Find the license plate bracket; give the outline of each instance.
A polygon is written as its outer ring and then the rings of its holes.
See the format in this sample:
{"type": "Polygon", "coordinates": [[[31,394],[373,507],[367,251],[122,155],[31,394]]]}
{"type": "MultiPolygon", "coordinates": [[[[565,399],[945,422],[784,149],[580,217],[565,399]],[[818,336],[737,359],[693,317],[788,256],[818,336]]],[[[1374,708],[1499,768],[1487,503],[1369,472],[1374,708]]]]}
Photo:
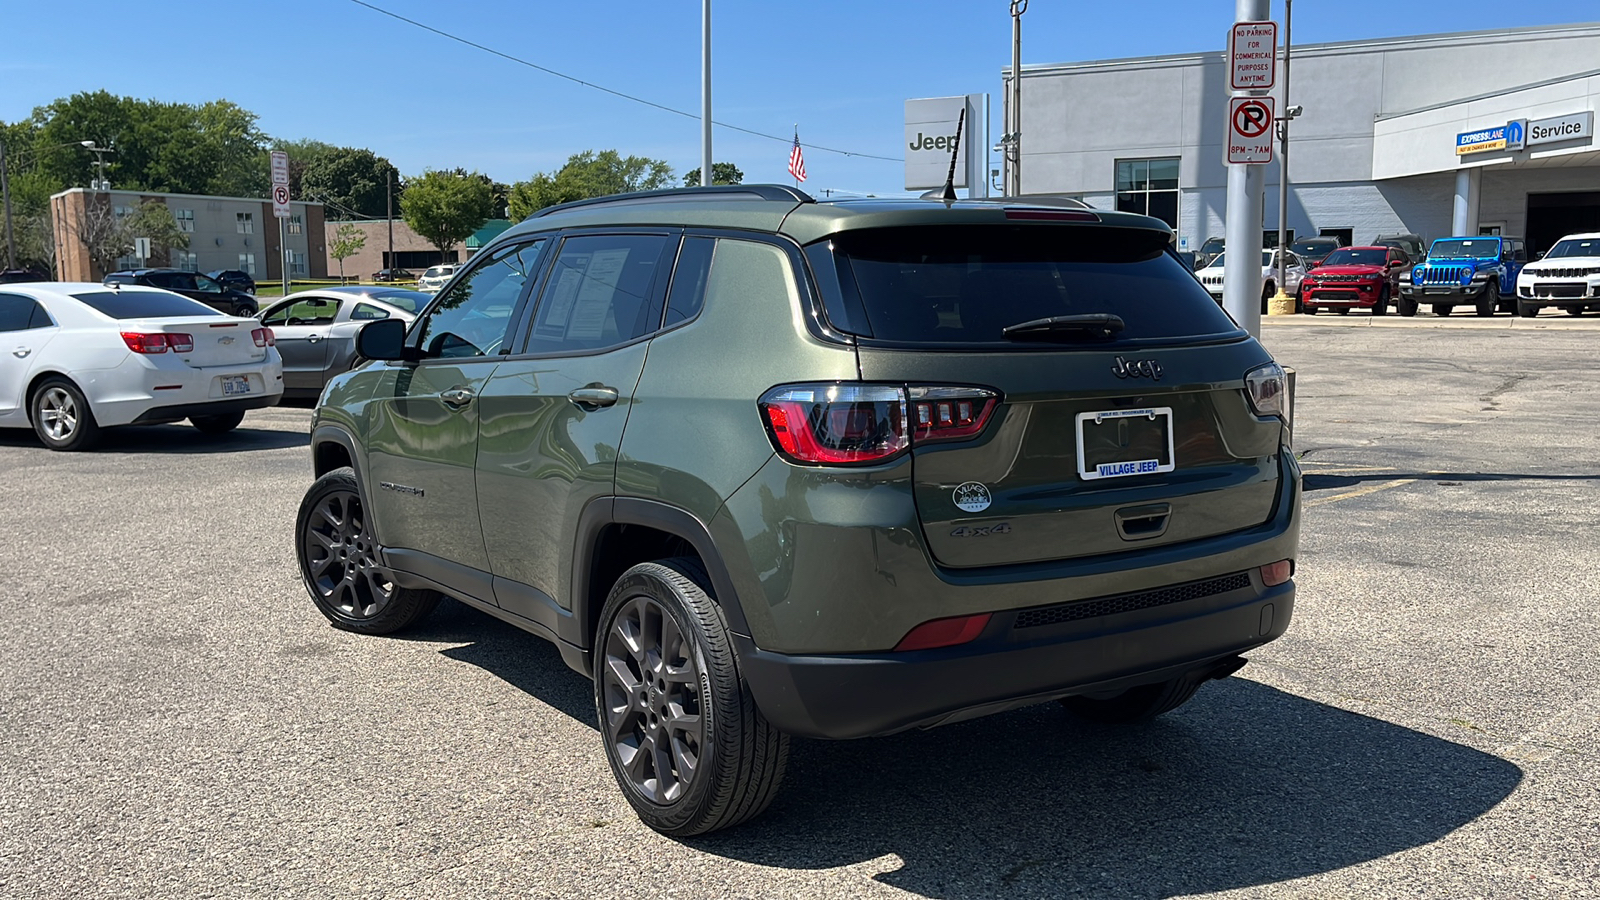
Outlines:
{"type": "Polygon", "coordinates": [[[1083,481],[1164,473],[1175,470],[1175,454],[1171,407],[1087,412],[1076,416],[1078,474],[1083,481]]]}
{"type": "Polygon", "coordinates": [[[222,376],[221,381],[223,396],[247,394],[251,392],[251,387],[247,376],[222,376]]]}

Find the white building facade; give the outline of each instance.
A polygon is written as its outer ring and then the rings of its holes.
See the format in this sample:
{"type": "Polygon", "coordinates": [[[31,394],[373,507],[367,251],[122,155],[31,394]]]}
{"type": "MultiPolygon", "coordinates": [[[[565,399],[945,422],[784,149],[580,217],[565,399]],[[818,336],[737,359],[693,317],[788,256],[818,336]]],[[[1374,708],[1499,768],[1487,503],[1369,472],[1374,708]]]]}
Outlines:
{"type": "MultiPolygon", "coordinates": [[[[1542,251],[1567,232],[1600,229],[1600,150],[1593,124],[1600,106],[1600,23],[1294,46],[1289,102],[1305,110],[1292,124],[1287,225],[1297,238],[1328,233],[1350,243],[1368,243],[1380,234],[1415,233],[1427,240],[1458,234],[1500,233],[1528,238],[1530,250],[1542,251]]],[[[1223,158],[1229,91],[1225,52],[1022,67],[1022,192],[1074,195],[1098,207],[1147,212],[1173,224],[1181,248],[1196,249],[1207,237],[1224,235],[1227,171],[1223,158]]],[[[1265,243],[1276,241],[1279,161],[1266,165],[1265,243]]],[[[1274,91],[1280,116],[1284,108],[1281,71],[1274,91]]]]}

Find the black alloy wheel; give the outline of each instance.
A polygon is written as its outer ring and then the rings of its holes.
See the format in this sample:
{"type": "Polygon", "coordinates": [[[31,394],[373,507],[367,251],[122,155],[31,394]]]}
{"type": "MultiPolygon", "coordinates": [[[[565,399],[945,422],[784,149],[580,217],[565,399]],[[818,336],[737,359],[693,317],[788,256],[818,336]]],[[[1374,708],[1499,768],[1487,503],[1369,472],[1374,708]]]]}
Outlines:
{"type": "Polygon", "coordinates": [[[698,835],[740,824],[764,810],[775,796],[787,764],[789,740],[762,717],[738,669],[723,612],[705,589],[709,579],[697,559],[677,558],[636,565],[624,573],[613,588],[600,617],[593,658],[596,713],[606,757],[620,788],[644,824],[674,838],[698,835]]]}
{"type": "Polygon", "coordinates": [[[352,469],[340,467],[316,480],[302,501],[297,520],[297,555],[304,582],[317,608],[337,627],[366,634],[387,634],[409,626],[430,613],[441,597],[434,591],[402,588],[381,564],[380,549],[352,469]]]}
{"type": "Polygon", "coordinates": [[[1396,306],[1398,314],[1403,317],[1414,317],[1418,310],[1418,305],[1415,299],[1406,297],[1403,294],[1396,306]]]}

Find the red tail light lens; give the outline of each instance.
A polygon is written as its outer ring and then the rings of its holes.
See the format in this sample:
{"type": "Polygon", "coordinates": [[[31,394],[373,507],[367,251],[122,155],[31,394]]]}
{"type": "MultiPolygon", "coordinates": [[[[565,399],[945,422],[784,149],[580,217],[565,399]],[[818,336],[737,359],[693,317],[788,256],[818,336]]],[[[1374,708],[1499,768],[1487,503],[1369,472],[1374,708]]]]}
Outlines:
{"type": "Polygon", "coordinates": [[[759,402],[767,428],[778,450],[795,462],[828,465],[877,463],[893,458],[919,442],[968,438],[982,432],[999,400],[996,393],[987,389],[860,384],[812,384],[782,386],[767,392],[759,402]]]}
{"type": "Polygon", "coordinates": [[[894,651],[920,650],[951,646],[967,643],[977,638],[990,621],[992,614],[986,613],[976,615],[948,618],[929,621],[915,627],[895,646],[894,651]]]}
{"type": "Polygon", "coordinates": [[[275,346],[275,336],[270,328],[257,328],[252,330],[252,336],[255,346],[262,348],[275,346]]]}
{"type": "Polygon", "coordinates": [[[161,354],[170,349],[178,353],[186,353],[194,351],[194,340],[192,335],[180,333],[150,333],[122,332],[121,337],[132,352],[143,354],[161,354]]]}

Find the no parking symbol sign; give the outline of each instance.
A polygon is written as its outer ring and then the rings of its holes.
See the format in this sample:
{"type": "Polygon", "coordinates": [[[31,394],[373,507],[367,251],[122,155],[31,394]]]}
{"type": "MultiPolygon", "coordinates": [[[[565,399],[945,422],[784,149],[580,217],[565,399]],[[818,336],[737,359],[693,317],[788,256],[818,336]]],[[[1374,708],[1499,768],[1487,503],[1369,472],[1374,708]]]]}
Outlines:
{"type": "Polygon", "coordinates": [[[1254,97],[1230,97],[1227,153],[1226,160],[1228,164],[1269,164],[1273,158],[1273,124],[1275,120],[1275,99],[1268,96],[1254,97]]]}

